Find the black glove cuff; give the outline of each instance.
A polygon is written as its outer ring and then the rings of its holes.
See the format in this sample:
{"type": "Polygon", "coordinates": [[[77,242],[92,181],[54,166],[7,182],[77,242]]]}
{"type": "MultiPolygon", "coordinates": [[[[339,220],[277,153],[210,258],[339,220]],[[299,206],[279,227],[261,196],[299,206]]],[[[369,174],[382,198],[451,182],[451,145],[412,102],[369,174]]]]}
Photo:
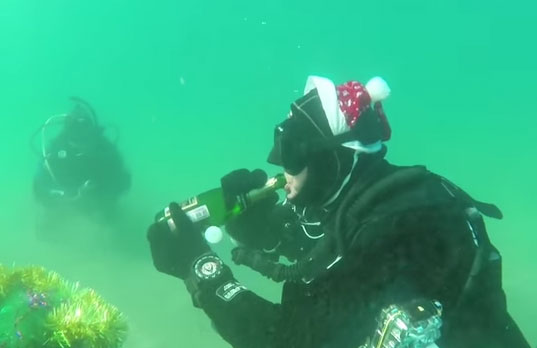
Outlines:
{"type": "Polygon", "coordinates": [[[218,288],[226,282],[234,279],[231,271],[216,254],[212,252],[208,252],[197,258],[193,263],[188,276],[184,281],[187,289],[192,297],[194,306],[199,308],[202,307],[202,299],[203,295],[212,293],[216,294],[218,288]]]}

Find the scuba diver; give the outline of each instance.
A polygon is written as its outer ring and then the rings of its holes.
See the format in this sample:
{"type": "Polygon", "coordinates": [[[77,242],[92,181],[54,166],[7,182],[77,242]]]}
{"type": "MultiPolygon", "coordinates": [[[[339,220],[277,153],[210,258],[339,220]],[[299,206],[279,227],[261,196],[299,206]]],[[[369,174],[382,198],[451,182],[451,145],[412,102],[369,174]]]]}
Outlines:
{"type": "MultiPolygon", "coordinates": [[[[385,160],[391,129],[381,103],[391,92],[384,80],[375,77],[365,85],[355,80],[337,86],[329,79],[312,76],[307,81],[304,95],[292,103],[288,118],[275,128],[274,144],[267,161],[283,168],[287,182],[285,199],[279,203],[277,194],[254,205],[226,224],[226,231],[239,245],[231,251],[235,264],[244,265],[277,282],[284,282],[280,303],[272,303],[249,290],[233,276],[231,269],[212,251],[197,227],[175,202],[167,207],[172,222],[151,224],[146,233],[156,270],[183,280],[195,306],[205,312],[220,335],[234,348],[260,347],[327,348],[385,347],[496,348],[530,348],[508,311],[501,281],[501,255],[488,238],[483,215],[500,219],[503,215],[496,206],[476,200],[453,183],[421,166],[396,166],[385,160]]],[[[234,202],[235,197],[263,185],[267,177],[262,171],[239,169],[221,178],[221,186],[228,202],[234,202]]]]}
{"type": "Polygon", "coordinates": [[[52,116],[39,128],[32,139],[41,134],[41,144],[40,155],[42,159],[33,181],[33,190],[36,200],[48,211],[63,212],[67,210],[87,215],[98,214],[102,217],[108,217],[113,214],[118,198],[130,188],[131,182],[131,177],[116,146],[114,141],[109,140],[105,134],[105,127],[99,124],[97,117],[92,107],[86,102],[79,98],[72,97],[75,106],[69,114],[52,116]],[[48,138],[54,129],[58,125],[56,133],[49,142],[48,138]]]}

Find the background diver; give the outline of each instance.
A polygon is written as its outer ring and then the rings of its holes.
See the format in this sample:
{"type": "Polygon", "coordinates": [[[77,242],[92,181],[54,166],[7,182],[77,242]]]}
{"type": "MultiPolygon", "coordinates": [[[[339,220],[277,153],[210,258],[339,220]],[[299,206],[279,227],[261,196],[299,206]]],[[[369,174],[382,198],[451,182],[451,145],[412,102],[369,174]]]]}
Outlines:
{"type": "Polygon", "coordinates": [[[116,145],[116,141],[110,140],[105,134],[105,127],[100,124],[92,107],[86,102],[79,98],[71,97],[74,104],[72,111],[67,114],[50,117],[38,130],[34,135],[33,139],[39,135],[41,139],[41,145],[39,153],[41,158],[38,168],[33,180],[33,192],[36,199],[49,215],[49,219],[57,219],[59,214],[63,214],[67,211],[83,215],[107,219],[113,216],[120,196],[129,190],[131,183],[131,176],[116,145]]]}

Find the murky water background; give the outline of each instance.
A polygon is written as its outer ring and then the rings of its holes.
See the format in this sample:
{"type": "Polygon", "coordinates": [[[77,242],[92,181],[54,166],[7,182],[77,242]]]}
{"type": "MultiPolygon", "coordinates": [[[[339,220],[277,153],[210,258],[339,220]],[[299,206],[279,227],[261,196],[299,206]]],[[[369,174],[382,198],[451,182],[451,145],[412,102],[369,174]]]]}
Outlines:
{"type": "MultiPolygon", "coordinates": [[[[40,264],[96,290],[128,315],[131,331],[125,347],[226,347],[200,311],[193,308],[182,283],[154,271],[145,240],[145,230],[155,212],[171,200],[180,200],[217,185],[221,176],[237,167],[262,168],[274,174],[277,169],[265,163],[274,124],[285,116],[289,104],[300,95],[308,74],[319,74],[341,82],[354,78],[366,82],[371,76],[382,75],[392,87],[392,96],[384,105],[394,131],[387,158],[398,164],[425,164],[459,184],[478,199],[494,202],[502,208],[506,217],[502,222],[489,221],[490,237],[504,255],[504,282],[511,311],[533,345],[537,342],[535,324],[537,281],[535,273],[537,169],[535,143],[537,100],[534,95],[537,75],[534,16],[537,5],[529,1],[396,1],[388,0],[372,2],[274,1],[263,3],[247,1],[161,2],[33,0],[3,0],[0,4],[0,186],[0,263],[21,265],[40,264]],[[102,122],[113,124],[119,129],[119,146],[133,175],[133,187],[122,203],[123,210],[116,225],[101,226],[78,220],[72,221],[67,236],[56,243],[36,239],[35,233],[37,207],[31,194],[31,182],[39,159],[30,151],[30,135],[51,115],[68,111],[67,97],[75,94],[92,102],[102,122]]],[[[240,281],[271,299],[278,300],[279,287],[245,270],[235,269],[240,281]]],[[[221,256],[228,257],[226,244],[217,246],[221,256]]]]}

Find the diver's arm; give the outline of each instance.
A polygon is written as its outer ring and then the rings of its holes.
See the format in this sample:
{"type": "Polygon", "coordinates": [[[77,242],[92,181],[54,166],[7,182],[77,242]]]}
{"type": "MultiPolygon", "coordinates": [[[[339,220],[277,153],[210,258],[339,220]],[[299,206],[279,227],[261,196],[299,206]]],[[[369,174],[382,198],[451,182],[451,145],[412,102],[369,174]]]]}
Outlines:
{"type": "Polygon", "coordinates": [[[281,312],[281,305],[273,303],[248,290],[240,283],[234,279],[229,269],[224,276],[216,282],[201,285],[194,290],[187,279],[187,287],[192,294],[195,306],[201,308],[211,320],[219,335],[227,341],[233,348],[266,347],[273,347],[278,346],[276,342],[278,328],[282,319],[281,312]]]}
{"type": "Polygon", "coordinates": [[[147,234],[154,266],[158,271],[178,278],[184,281],[196,307],[202,308],[213,322],[221,336],[237,348],[260,347],[275,347],[272,343],[276,336],[272,335],[273,329],[279,324],[280,312],[279,305],[270,303],[248,290],[234,279],[232,272],[210,248],[199,229],[180,207],[177,203],[171,203],[155,217],[155,222],[148,227],[147,234]]]}
{"type": "Polygon", "coordinates": [[[101,193],[105,195],[116,196],[128,190],[131,185],[131,175],[126,168],[124,161],[117,147],[102,135],[97,144],[94,155],[92,157],[94,172],[92,173],[101,193]]]}

